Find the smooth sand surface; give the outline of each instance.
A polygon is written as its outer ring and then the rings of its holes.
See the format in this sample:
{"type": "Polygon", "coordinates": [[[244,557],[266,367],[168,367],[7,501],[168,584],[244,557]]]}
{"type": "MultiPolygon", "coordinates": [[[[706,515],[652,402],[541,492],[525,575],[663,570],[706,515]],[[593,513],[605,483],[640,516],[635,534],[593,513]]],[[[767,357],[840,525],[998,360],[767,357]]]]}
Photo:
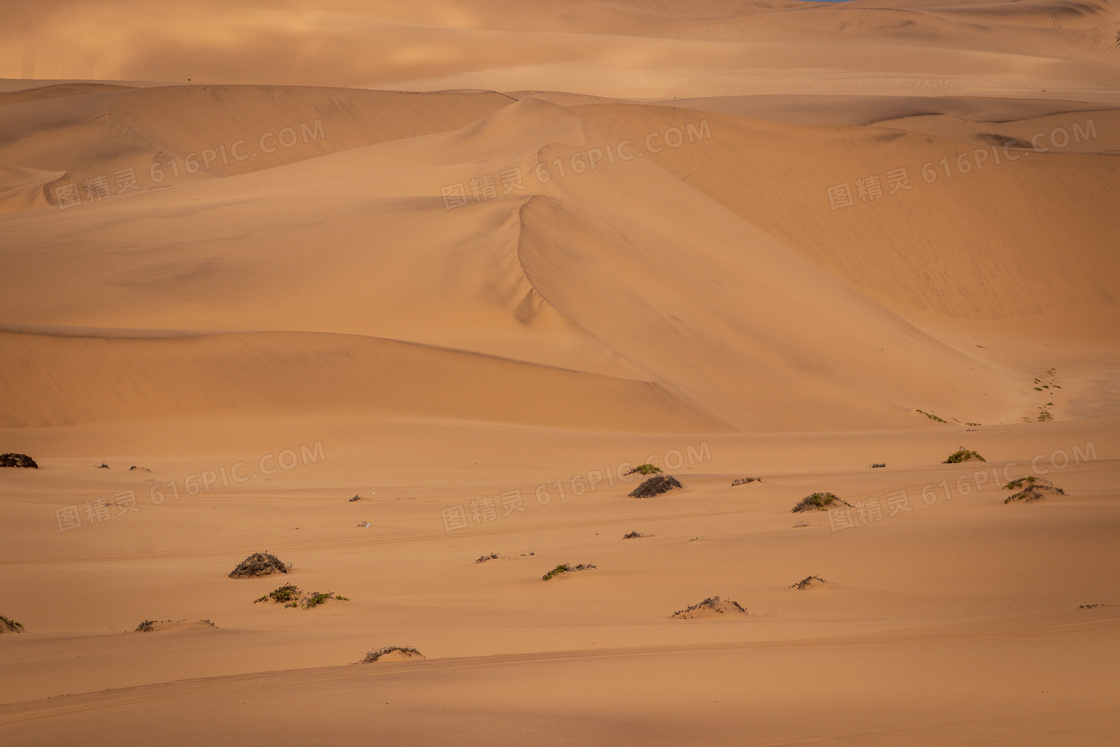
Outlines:
{"type": "Polygon", "coordinates": [[[1115,575],[1120,516],[1120,15],[1110,2],[771,2],[373,3],[197,3],[197,11],[102,0],[5,11],[0,46],[0,451],[31,454],[40,469],[0,469],[0,614],[23,627],[0,634],[0,744],[317,744],[1108,745],[1120,734],[1120,586],[1115,575]],[[638,464],[656,464],[684,487],[649,499],[630,499],[638,464]],[[255,600],[284,584],[345,596],[308,609],[255,600]],[[234,581],[229,571],[253,552],[274,552],[290,572],[234,581]],[[1010,480],[1046,477],[1065,494],[1008,503],[1010,480]],[[676,619],[672,614],[716,595],[745,607],[676,619]],[[827,490],[847,507],[793,514],[800,499],[827,490]],[[424,656],[356,663],[385,646],[416,647],[424,656]],[[942,463],[959,448],[978,450],[986,462],[942,463]],[[596,566],[543,580],[559,564],[596,566]]]}

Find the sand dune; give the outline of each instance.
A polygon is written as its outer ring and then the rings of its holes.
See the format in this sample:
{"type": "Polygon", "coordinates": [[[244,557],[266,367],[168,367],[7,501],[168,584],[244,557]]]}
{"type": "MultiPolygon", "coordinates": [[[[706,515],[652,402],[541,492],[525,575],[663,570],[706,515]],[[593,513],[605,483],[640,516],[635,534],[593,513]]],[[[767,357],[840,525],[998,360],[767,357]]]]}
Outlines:
{"type": "Polygon", "coordinates": [[[259,743],[516,744],[1109,744],[1117,730],[1120,595],[1112,573],[1120,515],[1120,254],[1120,10],[1108,0],[805,2],[798,0],[483,2],[194,3],[189,9],[125,0],[80,0],[0,10],[0,454],[30,454],[0,469],[0,616],[0,695],[2,745],[259,743]],[[312,608],[255,603],[285,582],[332,598],[312,608]],[[274,552],[288,573],[264,578],[229,578],[238,561],[274,552]],[[656,469],[685,486],[644,501],[627,496],[656,469]],[[838,496],[834,511],[790,510],[821,491],[838,496]],[[359,664],[370,653],[395,645],[424,652],[359,664]],[[594,571],[541,580],[562,563],[594,571]],[[1013,498],[1030,477],[1048,489],[1013,498]],[[961,449],[982,458],[947,463],[961,449]]]}
{"type": "Polygon", "coordinates": [[[357,5],[341,0],[269,15],[246,3],[205,3],[195,17],[132,2],[68,2],[51,15],[17,13],[6,28],[2,78],[101,78],[187,82],[372,87],[415,90],[461,89],[569,91],[621,98],[780,93],[810,93],[967,95],[1084,98],[1118,103],[1115,74],[1117,9],[1106,1],[1005,4],[990,8],[931,0],[897,7],[862,1],[839,8],[794,0],[673,4],[660,2],[555,4],[496,2],[464,8],[447,0],[357,5]],[[108,39],[88,34],[86,29],[108,23],[113,18],[108,39]],[[236,54],[223,51],[222,40],[234,37],[242,42],[236,54]]]}
{"type": "Polygon", "coordinates": [[[291,330],[364,334],[465,349],[572,369],[648,379],[694,405],[699,418],[751,429],[872,427],[924,423],[914,410],[931,408],[979,422],[1014,419],[1020,404],[995,392],[1007,373],[939,343],[877,305],[868,303],[790,250],[666,172],[639,159],[543,181],[530,176],[525,189],[487,204],[449,211],[436,201],[440,185],[515,166],[527,177],[536,163],[566,162],[614,138],[556,105],[530,100],[513,104],[458,132],[363,148],[270,171],[264,184],[250,175],[123,200],[94,209],[13,221],[10,235],[30,237],[8,260],[38,282],[6,292],[5,319],[28,324],[125,327],[143,306],[147,325],[174,329],[291,330]],[[372,249],[362,240],[319,249],[313,239],[324,220],[351,236],[376,236],[372,249]],[[248,277],[240,303],[229,299],[239,268],[251,263],[272,267],[267,276],[248,277]],[[103,218],[107,214],[136,215],[163,215],[147,229],[103,218]],[[143,235],[157,248],[119,251],[122,225],[135,243],[143,235]],[[67,248],[53,236],[72,229],[82,224],[83,246],[67,248]],[[324,300],[321,287],[364,274],[370,281],[359,286],[349,282],[324,300]],[[208,221],[198,221],[181,207],[197,200],[207,206],[208,221]],[[613,193],[632,194],[629,204],[601,212],[613,193]],[[454,243],[465,234],[477,236],[477,248],[465,253],[454,243]],[[247,231],[276,240],[248,243],[238,239],[247,231]],[[277,205],[285,205],[286,227],[274,222],[277,205]],[[417,195],[403,211],[400,190],[417,195]],[[433,263],[455,278],[431,277],[433,263]],[[383,193],[377,212],[370,212],[372,194],[383,193]],[[69,257],[61,274],[56,251],[69,257]],[[659,353],[663,344],[676,352],[670,358],[659,353]]]}
{"type": "MultiPolygon", "coordinates": [[[[7,105],[0,109],[0,122],[11,135],[0,147],[0,162],[31,168],[64,170],[66,176],[51,187],[67,182],[83,185],[78,193],[88,201],[85,179],[106,178],[108,192],[94,201],[130,194],[135,190],[164,188],[236,174],[248,173],[355,147],[460,128],[496,110],[511,100],[496,93],[405,93],[260,86],[187,86],[132,89],[106,86],[55,86],[5,94],[7,105]]],[[[52,205],[59,204],[54,189],[44,191],[52,205]]],[[[5,211],[27,207],[18,203],[5,211]]]]}
{"type": "Polygon", "coordinates": [[[288,333],[227,334],[160,340],[2,334],[0,392],[7,403],[0,427],[35,428],[113,421],[153,421],[224,414],[294,416],[309,414],[425,416],[632,432],[657,428],[699,433],[725,430],[728,426],[715,415],[704,416],[654,383],[536,366],[481,355],[366,337],[288,333]]]}
{"type": "Polygon", "coordinates": [[[892,131],[898,120],[866,128],[822,128],[763,123],[658,107],[583,107],[577,112],[603,127],[638,140],[707,117],[713,140],[650,154],[650,158],[693,187],[803,253],[844,280],[904,316],[923,310],[961,326],[980,320],[1016,320],[1016,327],[1100,341],[1117,339],[1120,311],[1114,289],[1120,277],[1120,267],[1109,227],[1120,221],[1116,187],[1120,180],[1115,156],[1114,112],[1081,112],[1016,122],[961,122],[952,139],[892,131]],[[827,189],[847,183],[853,204],[835,209],[827,189]],[[875,177],[879,196],[860,199],[857,181],[875,177]],[[892,196],[889,172],[904,169],[908,190],[899,185],[892,196]],[[1004,151],[1003,142],[1029,143],[1004,151]],[[1030,139],[1047,152],[1035,152],[1030,139]]]}

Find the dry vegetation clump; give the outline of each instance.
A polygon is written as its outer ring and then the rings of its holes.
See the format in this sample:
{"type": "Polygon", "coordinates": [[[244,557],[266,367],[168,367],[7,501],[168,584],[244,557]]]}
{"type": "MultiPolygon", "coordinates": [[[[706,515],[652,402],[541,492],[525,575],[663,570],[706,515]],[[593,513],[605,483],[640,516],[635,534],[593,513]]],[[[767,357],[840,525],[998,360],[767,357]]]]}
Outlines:
{"type": "Polygon", "coordinates": [[[732,600],[723,600],[718,596],[707,598],[696,604],[673,613],[672,617],[679,619],[690,619],[698,617],[706,617],[718,614],[747,614],[746,610],[738,603],[732,600]]]}
{"type": "Polygon", "coordinates": [[[313,592],[302,600],[302,605],[304,609],[310,609],[322,604],[331,599],[346,602],[350,601],[348,597],[343,596],[330,592],[313,592]]]}
{"type": "MultiPolygon", "coordinates": [[[[143,620],[137,627],[134,632],[142,632],[146,633],[155,631],[157,625],[163,624],[184,623],[188,621],[184,620],[174,621],[172,620],[143,620]]],[[[217,628],[217,625],[208,619],[198,620],[198,622],[212,628],[217,628]]]]}
{"type": "Polygon", "coordinates": [[[500,556],[496,553],[489,553],[491,554],[481,556],[474,562],[477,564],[486,562],[493,559],[498,559],[500,556]]]}
{"type": "Polygon", "coordinates": [[[790,586],[798,590],[803,590],[811,587],[814,582],[825,583],[825,579],[815,575],[811,575],[790,586]]]}
{"type": "Polygon", "coordinates": [[[340,601],[350,601],[349,598],[329,592],[313,592],[306,596],[295,584],[286,584],[255,600],[254,603],[266,602],[270,600],[289,608],[296,608],[301,606],[305,609],[310,609],[324,603],[328,600],[333,599],[340,601]]]}
{"type": "Polygon", "coordinates": [[[23,632],[24,629],[22,624],[3,615],[0,615],[0,634],[8,632],[18,633],[23,632]]]}
{"type": "Polygon", "coordinates": [[[761,482],[761,478],[757,477],[744,477],[735,479],[731,484],[731,486],[735,486],[744,485],[754,482],[761,482]]]}
{"type": "Polygon", "coordinates": [[[21,468],[38,469],[38,466],[34,459],[25,454],[15,453],[5,453],[0,455],[0,468],[21,468]]]}
{"type": "Polygon", "coordinates": [[[1043,499],[1048,496],[1065,495],[1065,491],[1044,478],[1033,476],[1028,476],[1010,482],[1005,485],[1004,489],[1017,491],[1004,500],[1004,504],[1016,501],[1031,502],[1043,499]]]}
{"type": "Polygon", "coordinates": [[[241,562],[228,576],[235,579],[263,577],[275,573],[288,573],[288,567],[274,555],[267,553],[254,553],[241,562]]]}
{"type": "Polygon", "coordinates": [[[674,489],[679,489],[683,487],[679,481],[674,477],[670,475],[658,475],[643,482],[633,491],[629,495],[629,497],[636,498],[648,498],[662,494],[674,489]]]}
{"type": "Polygon", "coordinates": [[[636,531],[631,531],[624,535],[623,538],[624,540],[627,539],[639,538],[647,536],[647,535],[640,533],[636,531]]]}
{"type": "Polygon", "coordinates": [[[380,649],[368,652],[360,663],[374,663],[389,655],[396,655],[392,658],[400,658],[404,659],[415,658],[426,658],[416,648],[408,646],[388,646],[380,649]]]}
{"type": "Polygon", "coordinates": [[[962,463],[974,459],[983,462],[987,461],[977,451],[966,449],[963,447],[949,456],[943,463],[950,464],[962,463]]]}
{"type": "Polygon", "coordinates": [[[301,592],[297,585],[290,584],[286,584],[255,600],[254,603],[258,603],[267,601],[271,599],[273,602],[284,604],[284,606],[293,607],[297,606],[301,592]]]}
{"type": "Polygon", "coordinates": [[[851,505],[830,492],[816,492],[804,498],[790,510],[797,513],[815,510],[825,510],[842,504],[850,507],[851,505]]]}
{"type": "Polygon", "coordinates": [[[547,573],[543,575],[542,580],[547,581],[555,577],[565,573],[570,573],[595,569],[597,567],[593,564],[584,564],[572,565],[565,563],[557,566],[547,573]]]}

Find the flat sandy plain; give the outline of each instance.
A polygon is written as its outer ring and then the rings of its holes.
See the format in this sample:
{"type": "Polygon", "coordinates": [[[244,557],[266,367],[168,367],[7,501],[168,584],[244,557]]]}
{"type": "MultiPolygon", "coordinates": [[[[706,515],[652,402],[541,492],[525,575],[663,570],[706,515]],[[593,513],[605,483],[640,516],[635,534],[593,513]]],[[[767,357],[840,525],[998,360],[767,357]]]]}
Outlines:
{"type": "Polygon", "coordinates": [[[91,0],[0,11],[0,453],[29,453],[40,469],[0,469],[0,613],[23,627],[0,635],[0,745],[238,744],[1109,745],[1120,739],[1120,251],[1120,11],[1106,0],[747,2],[452,2],[194,3],[191,7],[91,0]],[[284,583],[345,596],[306,610],[253,601],[284,583]],[[684,486],[649,500],[627,497],[639,482],[623,472],[650,461],[684,486]],[[288,574],[234,581],[229,571],[258,550],[291,564],[288,574]],[[1005,503],[1009,480],[1035,475],[1064,490],[1039,501],[1005,503]],[[677,620],[672,613],[717,595],[746,609],[677,620]],[[834,493],[851,508],[793,514],[795,503],[818,490],[834,493]],[[356,663],[384,646],[414,646],[424,657],[356,663]],[[596,569],[541,579],[563,562],[596,569]],[[987,460],[944,464],[962,446],[987,460]]]}

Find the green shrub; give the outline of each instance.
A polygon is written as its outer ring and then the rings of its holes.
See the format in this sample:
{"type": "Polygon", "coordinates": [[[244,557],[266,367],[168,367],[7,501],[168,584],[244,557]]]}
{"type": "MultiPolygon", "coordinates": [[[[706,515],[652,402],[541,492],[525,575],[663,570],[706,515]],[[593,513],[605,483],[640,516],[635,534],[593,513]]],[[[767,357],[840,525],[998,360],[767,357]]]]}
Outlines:
{"type": "Polygon", "coordinates": [[[308,598],[304,600],[302,604],[304,609],[310,609],[321,604],[330,599],[334,599],[340,601],[349,601],[349,598],[329,592],[324,593],[318,592],[313,592],[308,598]]]}
{"type": "Polygon", "coordinates": [[[663,472],[660,468],[652,464],[647,463],[638,466],[629,471],[627,474],[632,474],[636,473],[644,475],[657,474],[663,472]]]}
{"type": "Polygon", "coordinates": [[[960,463],[974,459],[983,462],[987,461],[976,451],[962,448],[952,454],[945,460],[944,464],[953,464],[960,463]]]}
{"type": "Polygon", "coordinates": [[[264,602],[271,599],[273,602],[285,604],[287,606],[296,606],[302,591],[294,584],[286,584],[255,600],[254,603],[264,602]]]}
{"type": "Polygon", "coordinates": [[[561,574],[595,569],[597,567],[592,564],[580,564],[573,566],[566,563],[557,566],[542,577],[545,582],[561,574]]]}
{"type": "Polygon", "coordinates": [[[792,508],[792,512],[803,512],[813,510],[825,510],[839,504],[850,505],[838,498],[835,494],[828,492],[816,492],[804,498],[792,508]]]}

